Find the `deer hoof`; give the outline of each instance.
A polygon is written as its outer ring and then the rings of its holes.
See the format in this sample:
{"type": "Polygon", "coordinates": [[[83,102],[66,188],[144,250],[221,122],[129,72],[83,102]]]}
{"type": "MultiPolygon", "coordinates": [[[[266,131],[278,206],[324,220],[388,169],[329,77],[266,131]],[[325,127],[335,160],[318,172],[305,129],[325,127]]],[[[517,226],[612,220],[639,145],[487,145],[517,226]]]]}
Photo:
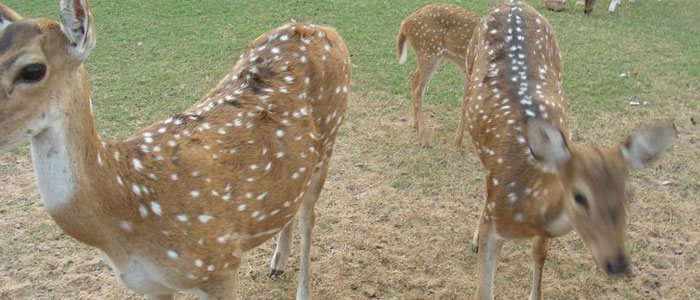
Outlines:
{"type": "Polygon", "coordinates": [[[273,279],[278,277],[282,275],[284,272],[284,270],[282,270],[270,269],[270,272],[268,273],[268,277],[273,279]]]}

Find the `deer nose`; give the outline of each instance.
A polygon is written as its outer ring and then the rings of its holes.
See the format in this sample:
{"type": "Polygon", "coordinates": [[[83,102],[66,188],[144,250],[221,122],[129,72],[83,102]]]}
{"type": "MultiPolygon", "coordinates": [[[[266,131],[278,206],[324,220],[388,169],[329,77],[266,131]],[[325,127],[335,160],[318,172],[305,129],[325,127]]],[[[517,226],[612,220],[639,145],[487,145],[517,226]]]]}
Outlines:
{"type": "Polygon", "coordinates": [[[606,264],[606,271],[609,275],[613,275],[623,273],[627,271],[628,266],[627,261],[624,255],[623,254],[619,254],[615,259],[608,260],[606,264]]]}

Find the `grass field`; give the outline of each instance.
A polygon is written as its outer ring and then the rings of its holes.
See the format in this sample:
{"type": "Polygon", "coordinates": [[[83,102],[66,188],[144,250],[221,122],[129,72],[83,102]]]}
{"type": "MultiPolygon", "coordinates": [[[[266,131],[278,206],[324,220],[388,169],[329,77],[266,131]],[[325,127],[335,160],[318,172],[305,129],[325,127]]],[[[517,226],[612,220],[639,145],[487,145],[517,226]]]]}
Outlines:
{"type": "MultiPolygon", "coordinates": [[[[328,180],[319,202],[312,254],[312,295],[318,299],[468,299],[476,288],[476,256],[471,249],[471,238],[484,197],[483,170],[467,137],[464,150],[455,150],[450,142],[458,123],[461,77],[453,66],[445,66],[432,80],[424,105],[433,148],[421,149],[410,125],[410,74],[415,66],[411,53],[406,65],[397,65],[395,39],[402,18],[428,1],[235,1],[91,0],[99,43],[86,63],[98,127],[102,135],[110,139],[124,138],[136,129],[184,109],[197,100],[228,71],[246,42],[292,18],[336,27],[350,49],[354,66],[349,115],[339,138],[328,180]]],[[[575,232],[551,242],[544,278],[544,297],[548,299],[700,299],[700,125],[700,41],[700,3],[696,0],[639,0],[631,4],[625,1],[613,15],[606,12],[609,1],[599,0],[591,17],[571,0],[562,14],[545,11],[542,0],[528,1],[553,23],[564,63],[564,90],[571,109],[569,127],[576,145],[614,146],[639,125],[657,120],[673,120],[680,134],[669,153],[651,167],[631,174],[635,193],[629,212],[628,244],[631,254],[631,275],[612,280],[595,268],[593,261],[575,232]]],[[[42,208],[26,145],[0,156],[0,299],[140,299],[113,277],[94,251],[64,235],[42,208]]],[[[265,277],[274,247],[272,240],[250,253],[241,269],[239,299],[292,299],[295,295],[298,261],[296,240],[287,273],[276,281],[265,277]]],[[[510,242],[504,247],[496,276],[496,299],[525,299],[529,293],[532,269],[528,242],[510,242]]],[[[46,17],[57,19],[57,3],[35,0],[2,1],[26,17],[46,17]]],[[[483,15],[497,0],[448,1],[483,15]]],[[[190,295],[182,295],[177,299],[195,299],[190,295]]]]}

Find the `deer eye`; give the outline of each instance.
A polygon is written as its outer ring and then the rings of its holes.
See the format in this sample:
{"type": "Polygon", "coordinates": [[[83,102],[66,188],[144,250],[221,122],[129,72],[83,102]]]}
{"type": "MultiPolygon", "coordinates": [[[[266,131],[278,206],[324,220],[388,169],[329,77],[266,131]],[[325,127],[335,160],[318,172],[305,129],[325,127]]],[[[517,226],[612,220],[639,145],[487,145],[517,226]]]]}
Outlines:
{"type": "Polygon", "coordinates": [[[588,209],[588,201],[586,197],[582,194],[578,192],[575,192],[574,195],[574,200],[576,204],[584,208],[584,209],[588,209]]]}
{"type": "Polygon", "coordinates": [[[16,81],[27,83],[35,83],[41,81],[44,77],[46,73],[46,65],[37,63],[33,64],[30,64],[24,67],[21,71],[16,81]]]}

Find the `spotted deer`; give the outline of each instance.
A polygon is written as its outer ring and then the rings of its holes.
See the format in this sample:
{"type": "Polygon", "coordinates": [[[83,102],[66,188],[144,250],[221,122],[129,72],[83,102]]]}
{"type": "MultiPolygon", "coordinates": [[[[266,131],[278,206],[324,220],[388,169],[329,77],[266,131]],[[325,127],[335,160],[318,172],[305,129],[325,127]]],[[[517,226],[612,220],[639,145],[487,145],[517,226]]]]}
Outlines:
{"type": "Polygon", "coordinates": [[[125,141],[103,142],[95,129],[87,78],[83,63],[95,45],[96,30],[87,0],[60,1],[60,22],[44,19],[24,19],[5,5],[0,6],[0,153],[25,140],[31,141],[31,154],[43,202],[50,215],[66,233],[81,242],[99,249],[120,279],[128,288],[151,299],[170,299],[179,291],[193,293],[205,299],[234,299],[238,271],[244,253],[281,232],[271,266],[271,275],[282,273],[289,254],[294,215],[299,214],[301,233],[301,272],[296,299],[309,299],[311,230],[314,224],[314,207],[325,180],[336,136],[345,114],[350,76],[349,53],[341,38],[333,29],[310,24],[293,22],[265,33],[247,45],[232,69],[213,89],[187,110],[140,130],[125,141]]]}
{"type": "Polygon", "coordinates": [[[397,41],[397,48],[400,64],[406,63],[407,55],[407,42],[414,50],[417,62],[417,68],[412,74],[413,127],[418,131],[419,141],[422,147],[430,146],[429,139],[422,112],[422,101],[429,82],[436,71],[446,60],[451,62],[458,68],[465,78],[465,56],[468,43],[476,26],[479,21],[479,17],[473,13],[452,5],[444,4],[431,4],[417,10],[405,18],[400,25],[397,41]]]}
{"type": "Polygon", "coordinates": [[[493,281],[501,247],[506,240],[534,238],[532,250],[534,273],[530,299],[541,299],[541,281],[549,240],[575,230],[591,253],[597,266],[612,275],[623,273],[628,269],[628,255],[625,245],[628,170],[640,168],[660,155],[675,139],[675,129],[671,124],[645,127],[634,132],[628,139],[612,149],[593,147],[572,148],[567,125],[567,104],[561,88],[562,66],[558,48],[550,22],[527,4],[510,2],[496,7],[489,11],[478,26],[470,43],[467,55],[469,80],[462,122],[467,122],[472,141],[481,161],[488,173],[486,177],[486,199],[473,241],[477,248],[479,277],[476,299],[493,299],[493,281]]]}

